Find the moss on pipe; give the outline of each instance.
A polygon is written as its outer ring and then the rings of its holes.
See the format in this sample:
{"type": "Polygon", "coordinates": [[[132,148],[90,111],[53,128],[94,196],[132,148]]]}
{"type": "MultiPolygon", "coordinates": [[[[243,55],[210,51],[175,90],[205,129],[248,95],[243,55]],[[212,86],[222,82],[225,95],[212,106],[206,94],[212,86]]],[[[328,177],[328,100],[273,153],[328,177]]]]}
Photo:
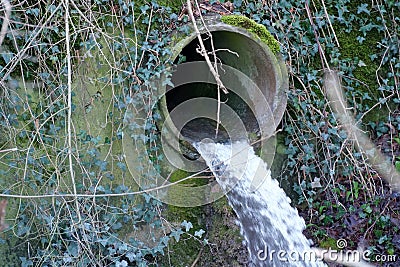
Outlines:
{"type": "Polygon", "coordinates": [[[227,15],[221,17],[221,21],[227,24],[237,27],[243,28],[247,30],[257,36],[265,43],[266,43],[273,53],[276,55],[280,52],[280,46],[278,42],[267,29],[265,26],[257,23],[253,20],[241,15],[227,15]]]}

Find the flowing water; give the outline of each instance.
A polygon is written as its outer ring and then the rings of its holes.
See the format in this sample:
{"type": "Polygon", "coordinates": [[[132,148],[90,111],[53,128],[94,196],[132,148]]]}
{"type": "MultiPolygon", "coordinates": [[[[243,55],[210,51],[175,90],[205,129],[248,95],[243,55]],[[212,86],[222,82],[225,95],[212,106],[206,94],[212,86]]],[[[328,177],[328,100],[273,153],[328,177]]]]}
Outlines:
{"type": "Polygon", "coordinates": [[[271,174],[265,162],[255,154],[253,148],[246,142],[240,141],[232,144],[222,144],[210,142],[199,142],[194,145],[214,174],[220,186],[227,194],[230,204],[236,213],[241,230],[250,254],[251,266],[326,266],[323,262],[318,260],[310,248],[311,243],[302,233],[305,227],[305,222],[298,214],[297,210],[290,206],[290,200],[279,186],[278,182],[271,178],[271,174]]]}

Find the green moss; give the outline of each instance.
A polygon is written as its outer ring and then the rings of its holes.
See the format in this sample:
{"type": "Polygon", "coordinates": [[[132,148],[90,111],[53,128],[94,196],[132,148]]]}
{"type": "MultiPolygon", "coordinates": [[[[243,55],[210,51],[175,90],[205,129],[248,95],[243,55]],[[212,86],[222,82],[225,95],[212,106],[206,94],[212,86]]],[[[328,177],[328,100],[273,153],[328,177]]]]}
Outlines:
{"type": "Polygon", "coordinates": [[[321,243],[319,245],[321,248],[337,250],[338,249],[337,244],[337,240],[333,238],[329,237],[328,236],[325,240],[321,241],[321,243]]]}
{"type": "MultiPolygon", "coordinates": [[[[192,207],[188,208],[180,207],[169,205],[167,215],[168,219],[179,223],[185,220],[192,222],[194,226],[198,226],[202,225],[202,220],[201,220],[203,212],[203,207],[192,207]]],[[[185,171],[178,169],[172,173],[169,179],[170,182],[176,182],[183,179],[187,177],[192,174],[185,171]]],[[[194,187],[203,185],[207,182],[203,179],[193,178],[192,179],[188,179],[182,182],[181,181],[181,185],[185,185],[194,187]]],[[[185,197],[180,191],[178,187],[174,187],[169,190],[168,194],[170,199],[185,197]]]]}
{"type": "Polygon", "coordinates": [[[182,8],[183,4],[187,1],[177,0],[172,0],[174,1],[168,0],[159,0],[158,3],[161,6],[163,6],[171,8],[171,11],[175,13],[179,13],[182,8]]]}
{"type": "Polygon", "coordinates": [[[246,266],[246,262],[248,262],[248,253],[246,247],[242,244],[243,239],[241,235],[239,226],[235,224],[236,218],[235,213],[228,203],[227,198],[223,197],[218,200],[210,204],[208,217],[209,221],[207,235],[208,242],[218,248],[216,250],[209,246],[205,246],[202,256],[198,264],[200,266],[208,266],[212,267],[223,266],[246,266]]]}
{"type": "Polygon", "coordinates": [[[234,212],[232,207],[230,206],[226,197],[223,197],[217,200],[218,201],[213,202],[212,206],[216,212],[220,214],[224,214],[230,216],[234,216],[234,212]]]}
{"type": "MultiPolygon", "coordinates": [[[[383,35],[377,28],[372,28],[364,33],[359,29],[369,23],[372,25],[381,25],[380,17],[372,16],[364,12],[358,12],[358,8],[367,2],[364,0],[354,0],[341,3],[348,12],[339,15],[339,5],[326,5],[327,13],[341,19],[332,21],[334,30],[340,46],[338,47],[339,55],[339,60],[330,66],[340,69],[346,73],[346,77],[352,80],[352,84],[346,84],[347,81],[343,81],[343,85],[350,85],[353,91],[348,94],[348,99],[350,106],[354,106],[359,105],[357,109],[365,107],[364,111],[375,105],[382,95],[378,89],[379,85],[376,77],[385,77],[387,73],[392,71],[385,66],[380,66],[381,61],[382,49],[377,47],[377,44],[382,41],[383,35]],[[371,59],[371,55],[375,55],[379,58],[371,59]],[[360,37],[365,38],[362,42],[358,41],[360,37]],[[370,100],[367,95],[372,98],[370,100]]],[[[374,112],[368,112],[363,118],[363,122],[378,121],[385,120],[389,111],[383,104],[381,109],[374,108],[374,112]]],[[[309,70],[320,70],[324,67],[321,65],[320,56],[311,58],[307,58],[308,62],[299,62],[307,65],[309,70]]],[[[324,96],[319,88],[311,87],[318,98],[323,100],[324,96]]],[[[322,1],[318,0],[313,2],[316,9],[322,8],[322,1]]],[[[295,88],[301,88],[302,86],[299,82],[295,81],[295,88]]],[[[389,103],[389,107],[395,109],[396,106],[389,103]]],[[[322,44],[327,53],[330,49],[322,44]]],[[[390,20],[388,20],[386,27],[390,28],[390,20]]],[[[307,20],[306,14],[303,20],[307,20]]]]}
{"type": "MultiPolygon", "coordinates": [[[[174,238],[169,241],[167,253],[164,257],[160,258],[161,266],[191,266],[198,256],[200,256],[197,266],[208,266],[212,267],[221,266],[243,266],[243,262],[247,259],[247,251],[243,245],[239,227],[235,223],[235,215],[233,210],[229,204],[226,197],[223,197],[211,204],[199,207],[185,208],[169,205],[165,213],[167,220],[173,224],[178,225],[184,220],[190,221],[193,225],[193,227],[188,234],[183,234],[177,243],[174,238]],[[200,229],[207,230],[203,238],[207,239],[209,243],[215,246],[217,250],[210,246],[204,245],[201,241],[190,236],[200,229]]],[[[174,182],[179,181],[187,177],[190,173],[180,170],[176,170],[170,176],[169,181],[174,182]]],[[[194,178],[182,181],[182,184],[189,186],[197,186],[205,184],[208,180],[202,179],[194,178]]],[[[177,197],[181,196],[178,190],[173,189],[169,194],[173,194],[177,197]]]]}
{"type": "MultiPolygon", "coordinates": [[[[385,73],[391,72],[386,66],[380,66],[380,59],[371,60],[371,56],[375,55],[379,56],[383,52],[377,46],[383,36],[377,29],[373,29],[366,31],[365,36],[358,29],[365,25],[360,21],[353,21],[352,28],[349,32],[343,30],[344,26],[338,23],[333,24],[340,45],[339,50],[341,59],[346,60],[351,59],[350,64],[354,66],[353,74],[355,82],[351,85],[355,91],[356,102],[360,105],[366,107],[371,107],[376,104],[377,100],[382,96],[379,90],[379,84],[377,80],[377,75],[385,77],[385,73]],[[359,36],[365,38],[361,43],[358,40],[359,36]],[[372,99],[364,97],[367,93],[372,99]]],[[[388,110],[384,107],[367,114],[363,119],[364,122],[384,120],[387,116],[388,110]]],[[[352,1],[348,3],[349,14],[357,12],[357,8],[365,1],[352,1]]],[[[374,25],[380,25],[379,21],[365,13],[360,13],[359,18],[371,23],[374,25]]]]}
{"type": "Polygon", "coordinates": [[[265,26],[257,23],[255,21],[248,18],[244,16],[238,15],[225,15],[227,16],[222,16],[221,21],[227,24],[245,29],[259,37],[264,43],[266,43],[271,50],[275,55],[279,53],[280,51],[280,46],[278,42],[277,41],[266,28],[265,26]]]}
{"type": "MultiPolygon", "coordinates": [[[[169,260],[166,256],[162,260],[165,265],[172,266],[190,266],[196,258],[201,249],[202,245],[199,241],[192,238],[188,235],[184,234],[179,242],[177,242],[172,238],[168,245],[169,260]]],[[[178,226],[184,220],[191,222],[193,224],[193,228],[189,232],[192,236],[196,230],[205,229],[204,211],[202,207],[179,207],[171,205],[168,205],[166,213],[165,213],[167,220],[178,226]]],[[[177,182],[187,177],[192,174],[179,169],[170,174],[169,182],[177,182]]],[[[181,185],[196,187],[205,184],[204,179],[193,178],[181,182],[181,185]]],[[[170,198],[175,198],[184,197],[178,188],[175,187],[170,189],[168,193],[170,198]]]]}
{"type": "MultiPolygon", "coordinates": [[[[161,266],[191,266],[196,258],[201,254],[197,266],[208,266],[212,267],[223,266],[243,266],[247,256],[247,250],[242,244],[242,239],[239,228],[235,223],[235,215],[233,210],[229,205],[226,197],[222,198],[201,208],[195,208],[203,210],[200,215],[204,222],[201,228],[207,230],[203,237],[208,240],[209,244],[213,244],[213,246],[205,246],[199,241],[184,234],[178,243],[173,239],[169,242],[168,251],[169,257],[163,257],[161,266]]],[[[183,172],[179,171],[175,175],[179,174],[183,175],[183,172]]],[[[189,232],[193,235],[194,228],[189,232]]]]}
{"type": "Polygon", "coordinates": [[[339,40],[340,46],[340,51],[342,58],[357,58],[361,60],[357,68],[353,72],[356,79],[362,81],[367,87],[371,88],[370,92],[374,93],[375,89],[379,86],[376,80],[376,71],[379,67],[378,61],[371,61],[370,55],[379,53],[378,48],[377,50],[376,45],[380,40],[379,34],[376,30],[367,33],[366,40],[361,44],[357,41],[357,37],[361,34],[357,31],[354,30],[349,33],[343,32],[344,31],[338,32],[337,36],[339,40]]]}
{"type": "Polygon", "coordinates": [[[161,261],[159,266],[170,266],[174,267],[187,266],[191,266],[195,260],[199,253],[201,253],[202,244],[198,241],[194,239],[189,237],[187,234],[183,234],[177,243],[174,238],[170,240],[168,246],[167,255],[160,259],[161,261]]]}

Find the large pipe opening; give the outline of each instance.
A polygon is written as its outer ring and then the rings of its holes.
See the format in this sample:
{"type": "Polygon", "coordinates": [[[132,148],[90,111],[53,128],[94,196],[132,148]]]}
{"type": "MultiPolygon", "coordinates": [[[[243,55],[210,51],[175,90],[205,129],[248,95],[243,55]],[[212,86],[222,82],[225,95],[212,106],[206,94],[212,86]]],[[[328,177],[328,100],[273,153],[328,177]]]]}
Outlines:
{"type": "MultiPolygon", "coordinates": [[[[277,84],[276,71],[277,68],[275,62],[271,60],[271,53],[257,40],[239,32],[222,30],[211,31],[213,47],[207,34],[202,35],[203,40],[211,60],[217,59],[218,64],[223,64],[229,66],[238,70],[251,79],[260,89],[270,105],[271,109],[274,105],[277,84]],[[212,52],[215,51],[215,58],[212,52]]],[[[178,106],[188,100],[203,97],[211,98],[217,100],[218,89],[217,85],[208,83],[194,82],[175,87],[166,93],[166,111],[170,113],[178,106]]],[[[223,125],[219,126],[218,136],[216,133],[217,122],[207,118],[196,118],[187,123],[183,128],[179,129],[180,134],[179,138],[192,142],[198,141],[208,138],[218,142],[226,141],[230,139],[223,125]]],[[[230,89],[228,95],[220,91],[220,101],[226,104],[233,109],[245,126],[246,132],[251,133],[253,138],[258,135],[260,131],[256,116],[250,106],[237,94],[230,89]]],[[[199,40],[194,36],[181,50],[176,56],[174,63],[205,61],[204,57],[198,53],[199,47],[199,40]]],[[[241,92],[251,98],[246,91],[245,86],[241,92]]],[[[172,78],[173,83],[176,75],[181,75],[175,72],[172,78]]],[[[175,124],[173,116],[171,121],[175,124]]],[[[244,136],[241,138],[247,138],[250,136],[244,136]]]]}
{"type": "MultiPolygon", "coordinates": [[[[223,124],[219,125],[218,133],[216,130],[217,126],[217,122],[209,118],[198,117],[188,122],[180,131],[180,139],[192,142],[197,142],[207,138],[214,140],[216,142],[224,142],[230,139],[230,138],[223,124]]],[[[201,97],[205,97],[215,99],[217,102],[218,88],[216,85],[207,83],[193,83],[176,87],[168,92],[166,95],[167,106],[168,112],[171,112],[180,104],[191,99],[196,99],[201,97]]],[[[247,132],[252,133],[257,133],[259,130],[257,120],[249,106],[236,94],[230,90],[226,96],[221,90],[220,94],[221,96],[220,101],[234,110],[244,124],[247,132]]],[[[247,136],[242,137],[247,139],[247,136]]]]}
{"type": "MultiPolygon", "coordinates": [[[[139,185],[144,188],[159,187],[153,194],[164,202],[179,206],[192,207],[215,201],[225,193],[221,190],[216,190],[216,182],[210,180],[204,185],[193,187],[177,184],[165,185],[169,183],[170,175],[178,169],[191,173],[196,173],[204,170],[205,164],[202,159],[192,153],[194,149],[191,143],[205,139],[210,139],[215,142],[227,142],[245,139],[260,146],[258,150],[261,157],[268,165],[272,165],[275,147],[273,135],[286,107],[286,90],[288,86],[286,67],[280,57],[273,54],[268,46],[257,36],[243,28],[235,27],[221,22],[219,17],[204,17],[206,27],[198,25],[208,52],[215,51],[222,82],[229,91],[226,95],[221,91],[221,108],[219,134],[215,137],[218,106],[217,95],[218,89],[208,66],[204,62],[203,56],[198,53],[198,42],[196,33],[192,32],[187,36],[177,36],[177,41],[171,47],[173,55],[171,59],[178,65],[159,77],[155,77],[153,85],[157,86],[159,100],[153,110],[157,123],[157,129],[140,126],[150,118],[147,103],[142,106],[132,106],[127,112],[125,117],[128,133],[123,137],[128,166],[139,185]],[[148,168],[154,170],[152,177],[143,177],[141,170],[148,168]],[[162,168],[155,168],[151,162],[154,158],[163,160],[162,168]],[[173,198],[169,191],[179,189],[179,196],[173,198]],[[208,31],[213,35],[213,50],[208,36],[208,31]],[[159,134],[160,138],[151,139],[153,134],[159,134]],[[149,143],[156,143],[154,150],[149,143]],[[161,146],[163,153],[157,154],[161,146]],[[174,87],[168,86],[172,80],[174,87]],[[133,142],[129,137],[135,137],[133,142]]],[[[209,56],[214,61],[214,56],[212,52],[209,56]]]]}

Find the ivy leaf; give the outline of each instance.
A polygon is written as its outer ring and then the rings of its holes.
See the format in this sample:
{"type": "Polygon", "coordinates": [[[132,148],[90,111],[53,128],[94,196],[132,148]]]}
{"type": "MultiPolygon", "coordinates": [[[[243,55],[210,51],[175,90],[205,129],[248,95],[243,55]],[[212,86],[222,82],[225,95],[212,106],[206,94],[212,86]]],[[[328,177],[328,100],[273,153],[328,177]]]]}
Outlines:
{"type": "Polygon", "coordinates": [[[113,230],[117,230],[122,228],[122,224],[119,222],[118,222],[114,224],[113,223],[112,228],[113,230]]]}
{"type": "Polygon", "coordinates": [[[96,242],[100,243],[103,247],[106,247],[107,243],[108,245],[108,240],[106,239],[98,239],[96,242]]]}
{"type": "Polygon", "coordinates": [[[146,13],[146,11],[151,7],[148,5],[143,5],[145,6],[141,6],[140,9],[142,13],[146,13]]]}
{"type": "Polygon", "coordinates": [[[202,237],[202,235],[206,232],[202,229],[198,230],[200,231],[195,231],[195,234],[194,235],[200,238],[202,237]]]}
{"type": "Polygon", "coordinates": [[[118,250],[121,254],[122,253],[126,251],[128,251],[128,247],[126,243],[121,243],[123,244],[119,245],[118,250]]]}
{"type": "Polygon", "coordinates": [[[53,54],[54,53],[60,53],[59,47],[56,45],[51,48],[53,54]]]}
{"type": "Polygon", "coordinates": [[[193,229],[193,226],[191,222],[187,222],[185,219],[181,224],[181,226],[185,227],[185,231],[188,232],[192,227],[193,229]]]}
{"type": "Polygon", "coordinates": [[[363,67],[368,66],[361,60],[359,60],[358,65],[359,67],[363,67]]]}
{"type": "Polygon", "coordinates": [[[163,245],[167,246],[170,238],[169,236],[163,236],[165,237],[161,237],[160,240],[160,244],[165,244],[163,245]]]}
{"type": "Polygon", "coordinates": [[[173,87],[174,87],[174,85],[171,80],[171,78],[167,78],[163,81],[162,85],[164,86],[167,85],[173,87]]]}
{"type": "Polygon", "coordinates": [[[32,14],[37,17],[39,14],[39,9],[37,8],[31,8],[33,9],[28,9],[26,10],[26,14],[32,14]]]}
{"type": "Polygon", "coordinates": [[[151,196],[147,194],[143,194],[143,195],[145,199],[146,203],[149,203],[151,198],[151,196]]]}
{"type": "Polygon", "coordinates": [[[322,186],[320,182],[320,178],[315,177],[313,182],[311,182],[311,187],[312,189],[317,188],[321,188],[322,186]]]}
{"type": "Polygon", "coordinates": [[[124,173],[127,169],[125,163],[121,162],[117,162],[117,165],[124,173]]]}
{"type": "Polygon", "coordinates": [[[361,36],[357,36],[356,40],[357,38],[357,40],[360,44],[367,39],[361,36]]]}
{"type": "Polygon", "coordinates": [[[368,8],[368,4],[362,4],[358,7],[357,12],[357,14],[359,14],[363,12],[369,15],[370,15],[370,12],[368,8]]]}
{"type": "Polygon", "coordinates": [[[7,52],[9,53],[2,53],[2,57],[6,64],[8,64],[10,62],[14,55],[12,52],[7,52]]]}
{"type": "Polygon", "coordinates": [[[130,262],[134,262],[134,261],[136,258],[136,254],[132,252],[128,252],[126,255],[126,256],[129,260],[130,262]]]}
{"type": "Polygon", "coordinates": [[[128,266],[128,263],[124,260],[120,261],[116,261],[115,266],[118,267],[124,267],[128,266]]]}
{"type": "Polygon", "coordinates": [[[240,7],[241,6],[243,1],[241,0],[234,0],[233,2],[235,7],[240,7]]]}
{"type": "Polygon", "coordinates": [[[179,242],[180,238],[180,237],[183,233],[184,232],[180,229],[177,230],[172,232],[171,233],[170,235],[175,238],[176,242],[179,242]]]}
{"type": "Polygon", "coordinates": [[[365,37],[366,35],[366,33],[370,31],[377,26],[372,24],[373,23],[367,23],[369,24],[360,27],[359,29],[364,35],[365,37]]]}
{"type": "Polygon", "coordinates": [[[22,267],[33,266],[33,262],[31,260],[27,260],[27,258],[25,257],[20,257],[21,263],[21,265],[22,267]]]}
{"type": "Polygon", "coordinates": [[[72,255],[73,257],[77,257],[79,253],[79,248],[77,243],[73,242],[68,246],[68,251],[69,255],[72,255]]]}

